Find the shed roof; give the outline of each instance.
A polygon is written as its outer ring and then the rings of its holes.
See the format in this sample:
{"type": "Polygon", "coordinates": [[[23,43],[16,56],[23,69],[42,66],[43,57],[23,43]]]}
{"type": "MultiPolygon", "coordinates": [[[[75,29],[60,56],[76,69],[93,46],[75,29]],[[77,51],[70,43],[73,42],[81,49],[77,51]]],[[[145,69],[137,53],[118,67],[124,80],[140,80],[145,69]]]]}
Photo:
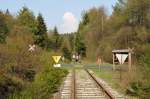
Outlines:
{"type": "Polygon", "coordinates": [[[114,50],[111,52],[116,53],[129,53],[131,51],[128,49],[122,49],[120,50],[114,50]]]}

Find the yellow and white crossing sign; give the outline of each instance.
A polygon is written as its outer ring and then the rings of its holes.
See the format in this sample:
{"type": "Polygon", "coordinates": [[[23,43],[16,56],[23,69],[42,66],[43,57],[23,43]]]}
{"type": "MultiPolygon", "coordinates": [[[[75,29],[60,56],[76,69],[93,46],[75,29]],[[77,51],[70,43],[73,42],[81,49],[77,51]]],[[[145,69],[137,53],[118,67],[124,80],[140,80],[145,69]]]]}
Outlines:
{"type": "Polygon", "coordinates": [[[56,64],[57,63],[58,63],[61,58],[61,56],[52,56],[52,57],[56,64]]]}

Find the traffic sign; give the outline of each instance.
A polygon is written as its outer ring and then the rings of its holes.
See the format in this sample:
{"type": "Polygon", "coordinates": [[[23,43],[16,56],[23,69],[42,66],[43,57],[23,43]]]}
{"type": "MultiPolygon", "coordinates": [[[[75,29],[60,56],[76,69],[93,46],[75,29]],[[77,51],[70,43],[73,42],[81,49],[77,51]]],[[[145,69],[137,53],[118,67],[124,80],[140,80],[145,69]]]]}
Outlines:
{"type": "Polygon", "coordinates": [[[61,58],[61,56],[52,56],[52,57],[56,64],[57,63],[58,63],[61,58]]]}
{"type": "Polygon", "coordinates": [[[55,64],[53,65],[56,69],[57,68],[61,67],[61,64],[55,64]]]}
{"type": "Polygon", "coordinates": [[[128,54],[116,54],[116,56],[118,59],[120,64],[123,64],[128,56],[128,54]]]}

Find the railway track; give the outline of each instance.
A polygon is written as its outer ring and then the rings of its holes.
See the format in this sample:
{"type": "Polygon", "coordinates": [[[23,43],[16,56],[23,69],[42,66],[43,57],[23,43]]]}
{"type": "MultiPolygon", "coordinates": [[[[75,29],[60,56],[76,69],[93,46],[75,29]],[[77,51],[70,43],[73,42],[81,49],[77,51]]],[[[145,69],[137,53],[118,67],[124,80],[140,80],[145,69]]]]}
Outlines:
{"type": "Polygon", "coordinates": [[[61,99],[125,99],[124,97],[120,95],[113,91],[111,91],[113,90],[107,87],[109,86],[105,86],[107,85],[102,81],[100,81],[93,76],[88,70],[80,69],[82,70],[74,70],[67,75],[69,76],[67,76],[61,89],[60,95],[61,99]]]}
{"type": "Polygon", "coordinates": [[[70,71],[66,78],[63,85],[61,86],[60,91],[60,99],[72,99],[72,93],[75,93],[73,92],[72,92],[72,88],[73,84],[72,83],[72,79],[74,79],[72,71],[71,73],[70,71]]]}
{"type": "Polygon", "coordinates": [[[75,76],[76,82],[76,95],[75,99],[106,99],[102,91],[95,82],[85,70],[77,70],[76,73],[76,78],[75,76]]]}

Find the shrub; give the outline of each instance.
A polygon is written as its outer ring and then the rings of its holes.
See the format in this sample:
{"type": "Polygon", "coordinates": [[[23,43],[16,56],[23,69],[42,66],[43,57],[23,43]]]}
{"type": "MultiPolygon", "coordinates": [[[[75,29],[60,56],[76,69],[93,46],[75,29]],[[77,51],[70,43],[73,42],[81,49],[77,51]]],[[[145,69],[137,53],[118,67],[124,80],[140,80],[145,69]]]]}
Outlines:
{"type": "Polygon", "coordinates": [[[13,77],[10,77],[6,75],[0,75],[0,99],[6,98],[7,96],[15,92],[16,91],[21,91],[22,90],[23,82],[22,84],[21,80],[18,79],[13,77]]]}
{"type": "Polygon", "coordinates": [[[46,69],[42,72],[37,74],[34,82],[23,91],[19,93],[17,93],[19,92],[15,93],[8,98],[10,99],[49,99],[51,97],[52,93],[57,92],[61,82],[63,78],[67,73],[67,71],[66,70],[58,69],[50,68],[52,69],[46,69]]]}
{"type": "Polygon", "coordinates": [[[129,84],[131,85],[127,88],[126,93],[133,96],[139,96],[140,94],[140,92],[141,84],[136,82],[133,82],[129,84]]]}

